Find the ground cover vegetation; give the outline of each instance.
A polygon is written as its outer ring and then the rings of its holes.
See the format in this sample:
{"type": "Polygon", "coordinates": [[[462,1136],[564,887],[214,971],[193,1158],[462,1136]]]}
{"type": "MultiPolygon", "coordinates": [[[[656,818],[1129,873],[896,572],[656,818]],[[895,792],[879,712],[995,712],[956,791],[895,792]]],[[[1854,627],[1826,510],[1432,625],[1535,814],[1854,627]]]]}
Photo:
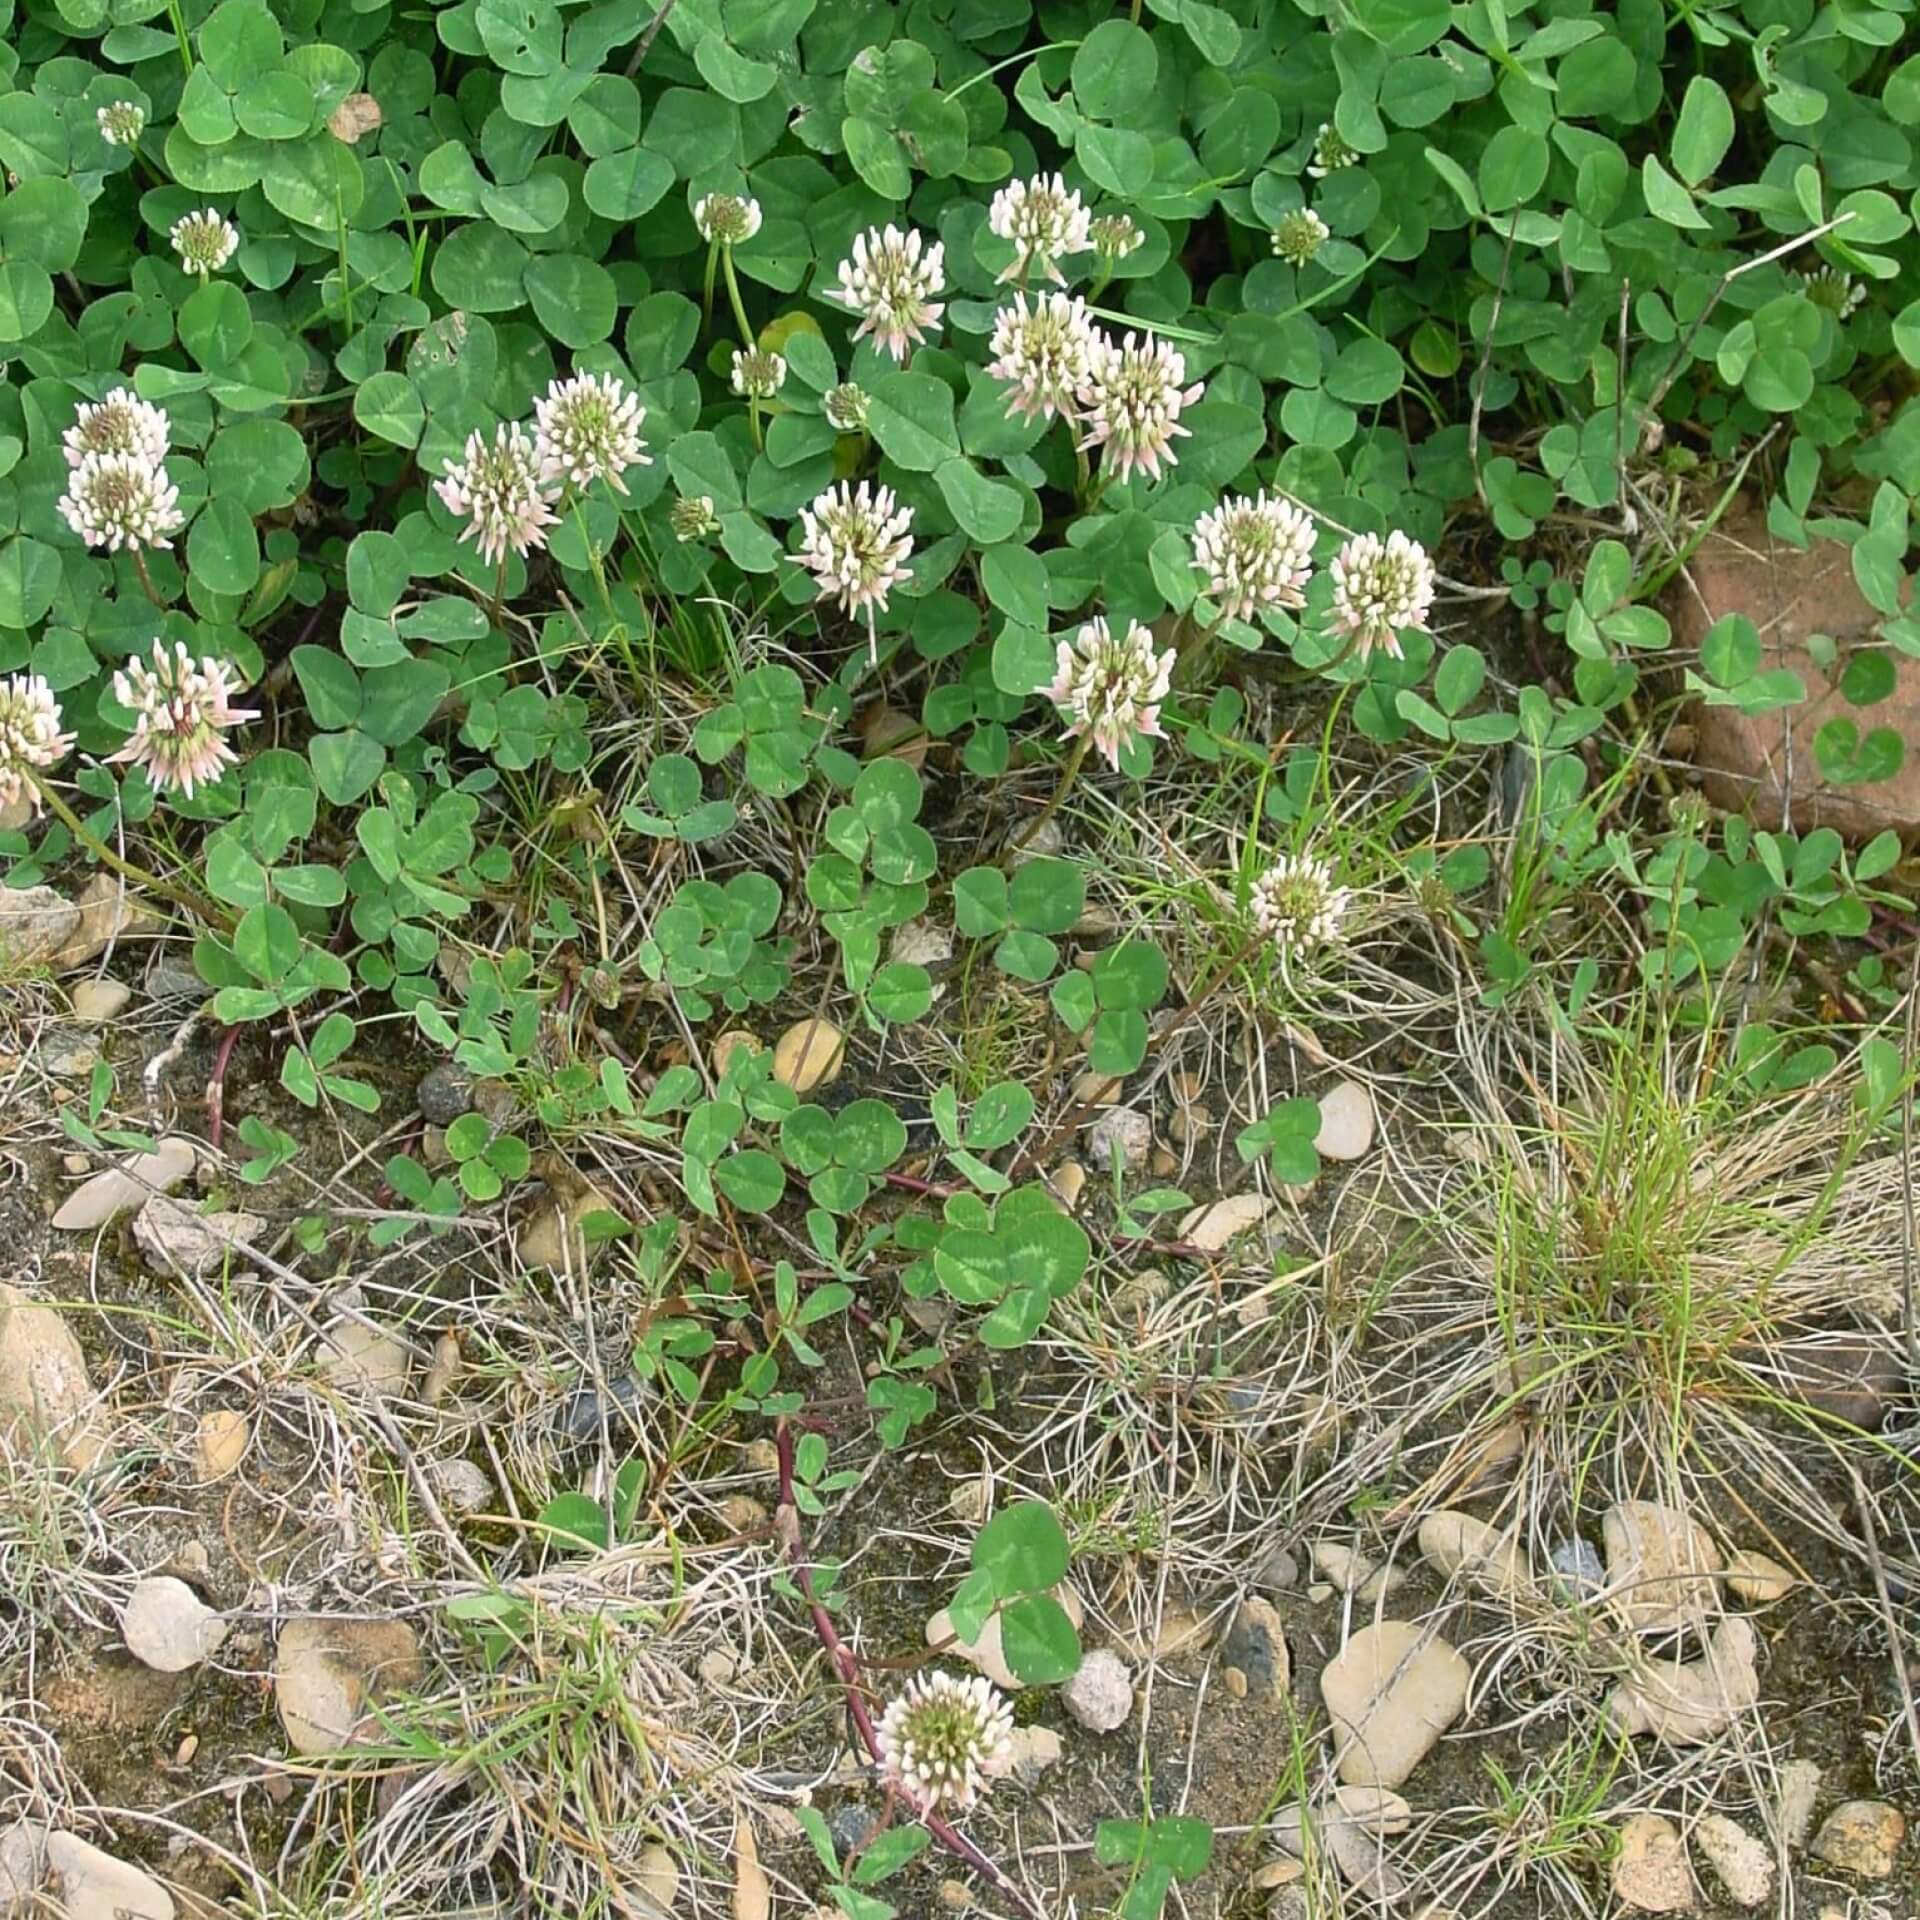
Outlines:
{"type": "Polygon", "coordinates": [[[1893,791],[1919,638],[1907,568],[1920,470],[1920,62],[1909,3],[1619,0],[673,1],[10,0],[0,79],[0,908],[10,1189],[0,1351],[0,1892],[132,1874],[121,1908],[292,1914],[931,1912],[1497,1913],[1800,1898],[1910,1898],[1872,1824],[1918,1791],[1912,1142],[1915,817],[1832,824],[1804,796],[1893,791]],[[1778,604],[1711,605],[1695,569],[1729,538],[1781,569],[1836,550],[1863,629],[1782,653],[1778,604]],[[1692,761],[1702,714],[1788,730],[1790,806],[1760,763],[1730,800],[1692,761]],[[1812,1842],[1790,1799],[1816,1762],[1840,1801],[1812,1842]]]}

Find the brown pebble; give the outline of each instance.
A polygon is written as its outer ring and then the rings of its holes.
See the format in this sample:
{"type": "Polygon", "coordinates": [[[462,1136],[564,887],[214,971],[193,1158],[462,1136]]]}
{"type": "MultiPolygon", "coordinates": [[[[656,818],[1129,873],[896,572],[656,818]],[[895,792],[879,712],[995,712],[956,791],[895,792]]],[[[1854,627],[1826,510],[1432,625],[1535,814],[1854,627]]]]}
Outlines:
{"type": "Polygon", "coordinates": [[[1223,1670],[1223,1680],[1228,1693],[1236,1699],[1245,1699],[1249,1691],[1249,1683],[1245,1673],[1241,1668],[1229,1666],[1223,1670]]]}

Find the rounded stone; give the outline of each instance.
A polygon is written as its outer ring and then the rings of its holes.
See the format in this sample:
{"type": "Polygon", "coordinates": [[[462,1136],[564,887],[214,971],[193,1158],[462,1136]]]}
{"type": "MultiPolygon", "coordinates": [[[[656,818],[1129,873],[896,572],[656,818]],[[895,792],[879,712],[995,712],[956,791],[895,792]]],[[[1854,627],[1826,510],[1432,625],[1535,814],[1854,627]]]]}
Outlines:
{"type": "Polygon", "coordinates": [[[1085,1655],[1078,1671],[1062,1686],[1061,1697],[1069,1713],[1080,1725],[1094,1732],[1111,1732],[1123,1725],[1132,1713],[1135,1698],[1131,1673],[1125,1662],[1109,1649],[1098,1649],[1085,1655]]]}
{"type": "Polygon", "coordinates": [[[417,1084],[416,1099],[423,1118],[431,1125],[446,1127],[472,1109],[475,1079],[467,1070],[452,1062],[445,1062],[429,1071],[417,1084]]]}
{"type": "Polygon", "coordinates": [[[170,1576],[153,1576],[136,1583],[120,1621],[128,1648],[145,1666],[163,1673],[185,1672],[211,1656],[226,1637],[227,1625],[185,1582],[170,1576]]]}

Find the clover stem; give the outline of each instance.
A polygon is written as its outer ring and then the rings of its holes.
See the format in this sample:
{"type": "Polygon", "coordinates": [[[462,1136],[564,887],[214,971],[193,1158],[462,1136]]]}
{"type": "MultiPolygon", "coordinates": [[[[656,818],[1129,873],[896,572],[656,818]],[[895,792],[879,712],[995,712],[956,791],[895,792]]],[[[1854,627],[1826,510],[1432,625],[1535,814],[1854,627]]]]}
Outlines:
{"type": "Polygon", "coordinates": [[[199,919],[229,931],[234,924],[232,918],[211,900],[132,863],[104,844],[85,824],[50,784],[36,778],[29,770],[26,777],[38,795],[77,840],[96,859],[123,878],[152,891],[199,919]]]}
{"type": "Polygon", "coordinates": [[[1082,734],[1075,741],[1055,789],[1038,818],[1014,839],[1010,840],[1007,857],[1009,862],[1024,847],[1031,846],[1054,816],[1072,788],[1090,745],[1090,735],[1082,734]]]}
{"type": "Polygon", "coordinates": [[[497,565],[490,606],[490,623],[497,624],[502,618],[508,563],[507,553],[503,550],[497,565]]]}
{"type": "Polygon", "coordinates": [[[733,263],[732,248],[728,246],[721,250],[721,262],[733,316],[741,337],[743,348],[750,353],[754,350],[756,343],[755,335],[746,315],[733,263]]]}
{"type": "Polygon", "coordinates": [[[717,266],[720,252],[720,241],[716,238],[710,242],[708,258],[705,271],[703,293],[703,331],[711,331],[717,266]]]}
{"type": "Polygon", "coordinates": [[[130,549],[142,587],[154,605],[165,610],[166,603],[159,594],[148,567],[143,549],[134,545],[130,549]]]}

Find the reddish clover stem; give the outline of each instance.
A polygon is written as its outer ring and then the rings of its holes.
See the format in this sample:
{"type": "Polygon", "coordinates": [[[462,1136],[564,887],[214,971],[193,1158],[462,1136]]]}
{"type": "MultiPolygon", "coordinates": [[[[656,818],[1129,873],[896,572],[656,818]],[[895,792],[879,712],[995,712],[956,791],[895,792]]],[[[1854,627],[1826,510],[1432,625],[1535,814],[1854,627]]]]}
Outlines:
{"type": "Polygon", "coordinates": [[[222,1146],[224,1111],[224,1081],[231,1057],[241,1029],[237,1023],[224,1028],[217,1045],[206,1090],[209,1144],[216,1152],[222,1146]]]}
{"type": "MultiPolygon", "coordinates": [[[[776,1423],[778,1506],[775,1528],[808,1608],[817,1636],[842,1685],[850,1715],[870,1758],[879,1765],[884,1757],[859,1677],[859,1659],[840,1637],[830,1614],[816,1594],[800,1528],[795,1489],[795,1430],[784,1415],[776,1423]]],[[[1046,1920],[1045,1914],[996,1862],[939,1815],[914,1809],[918,1818],[949,1852],[989,1880],[1029,1920],[1046,1920]]]]}

